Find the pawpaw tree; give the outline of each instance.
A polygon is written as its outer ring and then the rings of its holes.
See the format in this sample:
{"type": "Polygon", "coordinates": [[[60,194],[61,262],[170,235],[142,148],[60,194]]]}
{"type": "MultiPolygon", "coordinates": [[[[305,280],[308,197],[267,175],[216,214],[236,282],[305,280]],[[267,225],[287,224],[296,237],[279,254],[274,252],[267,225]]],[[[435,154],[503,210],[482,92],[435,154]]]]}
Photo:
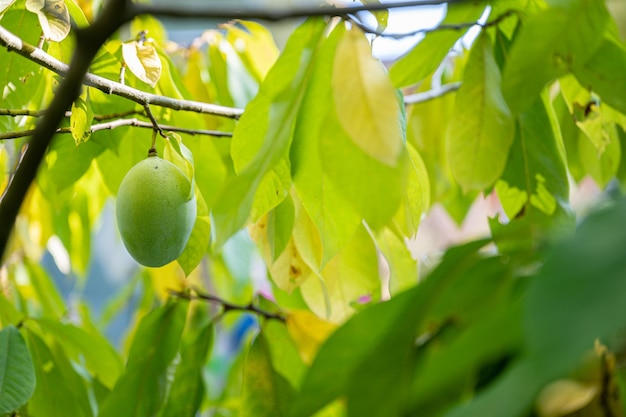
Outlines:
{"type": "Polygon", "coordinates": [[[368,2],[261,8],[212,3],[191,8],[113,0],[106,3],[69,0],[0,0],[0,191],[0,416],[219,416],[623,416],[626,284],[626,203],[621,195],[626,183],[626,166],[620,153],[626,144],[626,17],[618,0],[516,0],[368,2]],[[412,250],[422,219],[437,205],[460,224],[480,195],[498,202],[498,214],[488,219],[489,232],[483,239],[458,242],[420,268],[412,250]],[[437,25],[401,34],[386,24],[409,7],[440,7],[437,25]],[[207,30],[186,46],[170,41],[161,19],[206,19],[207,30]],[[601,202],[585,213],[572,209],[572,190],[582,181],[593,181],[602,193],[601,202]],[[383,38],[411,38],[415,44],[403,55],[383,64],[371,51],[383,38]],[[290,19],[294,26],[279,49],[267,22],[290,19]]]}

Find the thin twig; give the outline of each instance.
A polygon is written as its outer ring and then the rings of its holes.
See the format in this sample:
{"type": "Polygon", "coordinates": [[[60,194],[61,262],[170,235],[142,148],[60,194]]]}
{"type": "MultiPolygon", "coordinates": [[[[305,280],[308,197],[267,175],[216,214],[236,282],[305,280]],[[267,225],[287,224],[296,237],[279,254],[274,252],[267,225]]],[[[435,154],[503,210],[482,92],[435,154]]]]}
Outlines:
{"type": "MultiPolygon", "coordinates": [[[[9,116],[16,117],[20,116],[33,117],[41,117],[45,114],[46,110],[32,110],[10,109],[0,109],[0,116],[9,116]]],[[[136,110],[130,110],[122,112],[100,115],[94,115],[93,119],[97,121],[101,121],[114,119],[121,118],[133,115],[143,115],[144,113],[140,111],[136,110]]],[[[73,114],[69,111],[65,112],[65,117],[68,118],[73,114]]]]}
{"type": "Polygon", "coordinates": [[[147,14],[159,17],[182,18],[225,19],[229,20],[236,19],[254,19],[276,21],[293,18],[300,18],[314,16],[338,16],[347,17],[348,15],[364,11],[373,11],[412,7],[422,7],[456,3],[465,0],[408,0],[385,3],[375,3],[350,5],[339,7],[330,5],[320,6],[312,6],[308,5],[300,6],[294,5],[288,8],[260,8],[251,4],[250,6],[231,6],[225,3],[219,7],[212,6],[187,8],[170,3],[156,5],[141,3],[132,3],[130,14],[134,16],[147,14]]]}
{"type": "Polygon", "coordinates": [[[229,302],[214,295],[203,292],[197,288],[193,288],[193,293],[170,290],[170,295],[180,298],[191,300],[203,300],[218,304],[222,307],[224,313],[231,311],[249,312],[254,313],[268,319],[273,319],[285,322],[286,319],[283,314],[266,311],[258,307],[251,302],[245,305],[240,305],[229,302]]]}
{"type": "Polygon", "coordinates": [[[451,83],[445,84],[438,88],[423,92],[408,95],[404,97],[404,101],[406,105],[409,105],[421,103],[437,98],[454,91],[458,90],[461,86],[461,82],[453,82],[451,83]]]}
{"type": "Polygon", "coordinates": [[[149,104],[145,104],[144,107],[145,112],[147,116],[150,120],[153,126],[154,130],[160,134],[163,138],[167,137],[159,125],[150,108],[149,104]]]}
{"type": "MultiPolygon", "coordinates": [[[[149,104],[172,109],[214,115],[237,119],[244,113],[242,109],[234,108],[188,100],[181,100],[145,92],[87,72],[84,77],[83,84],[97,89],[106,93],[120,96],[142,105],[149,104]]],[[[0,26],[0,44],[9,50],[13,51],[45,68],[65,77],[69,70],[69,66],[53,57],[42,50],[34,47],[0,26]]]]}
{"type": "Polygon", "coordinates": [[[447,30],[456,31],[467,29],[476,26],[483,28],[485,28],[499,24],[508,17],[519,14],[518,10],[511,9],[506,11],[494,19],[485,23],[481,23],[477,21],[473,22],[468,22],[456,24],[443,24],[429,28],[423,28],[408,32],[398,33],[391,33],[372,28],[366,25],[359,20],[358,17],[352,16],[348,19],[366,33],[382,37],[396,39],[400,39],[413,36],[420,34],[427,34],[427,33],[447,30]]]}
{"type": "MultiPolygon", "coordinates": [[[[110,122],[91,125],[90,132],[92,133],[104,130],[111,130],[121,127],[130,126],[134,127],[154,129],[154,124],[133,118],[131,119],[121,119],[110,122]]],[[[160,125],[162,130],[189,134],[192,135],[201,135],[217,137],[231,137],[233,133],[220,131],[195,129],[190,129],[167,125],[160,125]]],[[[32,129],[23,131],[0,133],[0,141],[15,139],[23,137],[32,136],[35,131],[36,130],[32,129]]],[[[54,132],[57,134],[64,134],[71,133],[71,128],[67,127],[59,128],[54,132]]]]}

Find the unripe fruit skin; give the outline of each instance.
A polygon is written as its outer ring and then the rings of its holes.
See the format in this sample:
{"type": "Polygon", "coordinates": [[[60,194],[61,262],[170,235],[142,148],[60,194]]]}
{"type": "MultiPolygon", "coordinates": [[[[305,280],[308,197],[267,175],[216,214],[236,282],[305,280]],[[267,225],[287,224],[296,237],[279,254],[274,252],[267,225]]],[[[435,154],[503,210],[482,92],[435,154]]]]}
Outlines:
{"type": "Polygon", "coordinates": [[[140,264],[150,267],[160,267],[178,258],[186,246],[195,222],[197,209],[195,195],[189,200],[191,183],[182,171],[171,162],[155,156],[141,161],[131,168],[122,181],[118,191],[116,209],[118,228],[125,246],[133,258],[140,264]]]}

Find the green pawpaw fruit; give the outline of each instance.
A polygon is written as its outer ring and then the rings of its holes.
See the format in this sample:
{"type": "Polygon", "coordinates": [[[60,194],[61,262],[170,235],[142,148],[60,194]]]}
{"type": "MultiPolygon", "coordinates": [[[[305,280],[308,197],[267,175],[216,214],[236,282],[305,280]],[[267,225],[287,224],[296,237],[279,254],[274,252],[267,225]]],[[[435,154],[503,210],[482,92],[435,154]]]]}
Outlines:
{"type": "Polygon", "coordinates": [[[138,163],[130,169],[122,181],[118,191],[116,207],[116,215],[118,226],[124,245],[132,257],[140,264],[151,267],[160,267],[178,258],[184,250],[193,228],[195,222],[197,210],[195,195],[191,190],[191,182],[180,168],[172,163],[156,156],[152,156],[138,163]]]}

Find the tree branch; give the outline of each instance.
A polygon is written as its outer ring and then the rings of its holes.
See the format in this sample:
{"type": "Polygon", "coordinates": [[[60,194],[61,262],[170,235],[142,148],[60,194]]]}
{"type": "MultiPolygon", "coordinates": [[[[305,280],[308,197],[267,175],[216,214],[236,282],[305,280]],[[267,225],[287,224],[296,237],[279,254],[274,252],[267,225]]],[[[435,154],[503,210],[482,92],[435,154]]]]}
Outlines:
{"type": "Polygon", "coordinates": [[[187,292],[181,292],[173,290],[169,290],[172,296],[189,300],[203,300],[221,305],[224,313],[231,311],[249,312],[259,315],[268,319],[273,319],[285,322],[286,318],[280,313],[275,313],[263,310],[255,305],[251,302],[246,305],[237,305],[222,299],[214,295],[203,292],[197,288],[193,288],[194,294],[187,292]]]}
{"type": "MultiPolygon", "coordinates": [[[[90,131],[92,133],[103,130],[112,130],[121,127],[130,126],[134,127],[154,129],[154,125],[150,123],[133,118],[131,119],[121,119],[105,123],[95,124],[91,126],[90,131]]],[[[178,132],[193,135],[201,135],[217,137],[232,137],[232,132],[227,132],[210,130],[194,129],[190,129],[167,125],[160,125],[160,128],[166,131],[178,132]]],[[[23,131],[0,133],[0,141],[5,140],[9,140],[34,135],[35,129],[23,131]]],[[[64,134],[71,133],[71,128],[67,127],[56,129],[55,134],[64,134]]]]}
{"type": "MultiPolygon", "coordinates": [[[[97,89],[107,94],[117,95],[144,106],[149,104],[181,111],[187,111],[226,117],[237,119],[244,113],[242,109],[234,108],[188,100],[181,100],[145,92],[87,72],[84,76],[83,84],[97,89]]],[[[69,69],[68,65],[58,60],[40,49],[34,47],[0,26],[0,45],[5,46],[8,50],[13,51],[51,71],[64,77],[68,74],[69,69]]]]}
{"type": "Polygon", "coordinates": [[[492,20],[485,23],[475,22],[470,22],[455,24],[442,24],[438,26],[430,28],[424,28],[413,31],[401,33],[390,33],[372,28],[364,24],[356,17],[350,17],[349,20],[360,28],[364,32],[378,36],[395,39],[401,39],[407,37],[439,31],[446,30],[456,31],[461,30],[468,29],[474,26],[485,28],[499,24],[508,17],[519,14],[519,10],[510,9],[500,15],[492,20]]]}
{"type": "Polygon", "coordinates": [[[444,85],[438,88],[423,92],[413,94],[405,96],[404,99],[405,104],[408,105],[421,103],[437,98],[454,91],[458,90],[461,86],[461,82],[452,82],[444,85]]]}
{"type": "Polygon", "coordinates": [[[224,19],[230,20],[235,19],[253,19],[273,21],[277,21],[292,18],[300,18],[314,16],[336,16],[347,17],[348,15],[364,11],[373,11],[412,7],[421,7],[448,4],[464,1],[465,0],[408,0],[385,3],[375,3],[360,5],[350,5],[339,7],[330,5],[318,6],[293,6],[289,8],[278,9],[272,8],[260,8],[253,6],[240,6],[234,7],[225,4],[218,7],[213,6],[188,8],[172,5],[154,5],[142,3],[132,3],[130,13],[134,16],[147,14],[159,17],[187,18],[224,19]]]}
{"type": "MultiPolygon", "coordinates": [[[[41,117],[45,115],[45,110],[30,110],[12,109],[8,109],[0,108],[0,116],[6,116],[17,117],[21,116],[32,117],[41,117]]],[[[141,115],[145,114],[137,110],[130,110],[128,111],[122,112],[102,115],[98,114],[94,115],[93,119],[97,121],[101,121],[114,119],[134,115],[141,115]]],[[[72,112],[68,111],[65,113],[65,117],[67,118],[71,117],[72,112]]]]}

